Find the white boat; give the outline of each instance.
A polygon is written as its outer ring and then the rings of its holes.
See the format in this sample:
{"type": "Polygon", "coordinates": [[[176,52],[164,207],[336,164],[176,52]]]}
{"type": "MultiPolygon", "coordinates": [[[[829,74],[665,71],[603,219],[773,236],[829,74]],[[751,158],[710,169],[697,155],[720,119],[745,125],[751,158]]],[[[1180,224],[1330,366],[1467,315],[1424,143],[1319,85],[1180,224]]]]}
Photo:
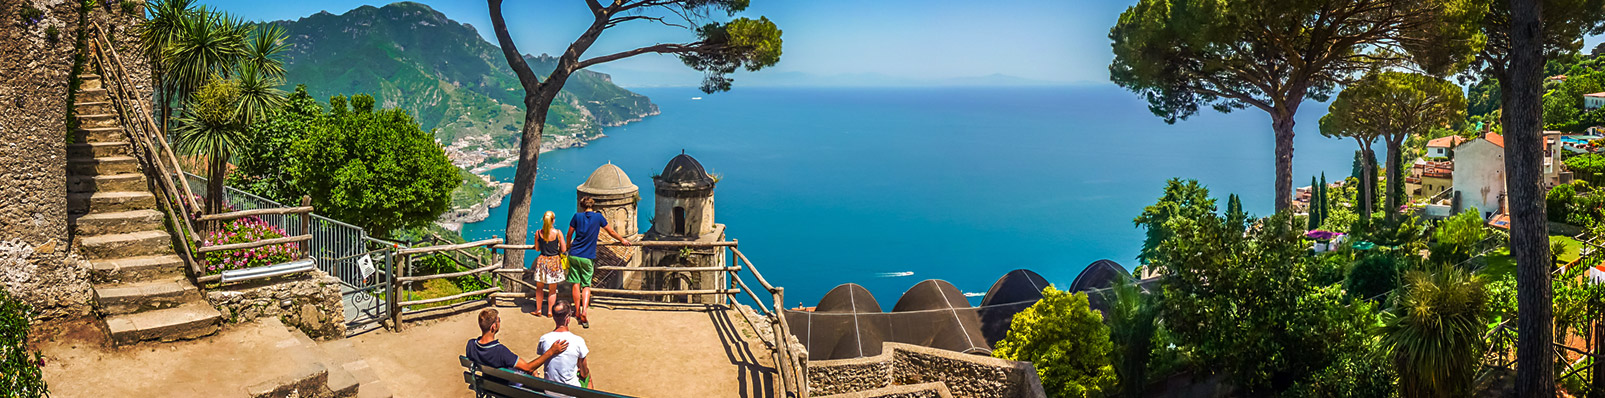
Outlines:
{"type": "Polygon", "coordinates": [[[701,97],[692,97],[691,100],[700,100],[703,98],[701,97]]]}

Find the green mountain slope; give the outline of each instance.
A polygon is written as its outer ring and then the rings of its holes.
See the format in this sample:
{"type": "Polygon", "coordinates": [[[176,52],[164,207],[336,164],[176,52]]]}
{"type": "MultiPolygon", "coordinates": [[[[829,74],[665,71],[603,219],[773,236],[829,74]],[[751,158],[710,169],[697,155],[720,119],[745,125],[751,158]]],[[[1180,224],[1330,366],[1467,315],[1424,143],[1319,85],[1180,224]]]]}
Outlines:
{"type": "MultiPolygon", "coordinates": [[[[381,106],[403,108],[415,114],[423,129],[436,129],[436,136],[448,144],[466,136],[489,135],[495,143],[510,146],[517,141],[517,131],[523,120],[522,90],[498,47],[482,39],[474,27],[451,20],[443,14],[423,4],[402,1],[381,7],[363,6],[339,15],[323,12],[293,21],[275,21],[287,29],[289,49],[285,55],[288,84],[305,84],[316,99],[339,94],[370,93],[381,106]]],[[[601,127],[620,125],[658,112],[648,98],[612,84],[610,76],[584,70],[569,80],[550,113],[547,133],[553,135],[576,135],[581,138],[598,135],[601,127]]],[[[535,72],[545,74],[556,66],[554,56],[526,56],[535,72]]]]}

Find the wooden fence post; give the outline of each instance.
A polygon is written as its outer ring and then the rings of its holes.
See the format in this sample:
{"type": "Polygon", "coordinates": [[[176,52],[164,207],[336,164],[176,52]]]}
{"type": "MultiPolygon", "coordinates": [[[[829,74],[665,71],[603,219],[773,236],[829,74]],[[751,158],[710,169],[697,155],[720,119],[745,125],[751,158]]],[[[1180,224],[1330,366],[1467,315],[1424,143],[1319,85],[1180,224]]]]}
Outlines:
{"type": "MultiPolygon", "coordinates": [[[[301,228],[300,234],[307,235],[311,234],[310,217],[311,212],[304,212],[299,215],[300,230],[301,228]]],[[[308,258],[312,258],[311,249],[310,251],[311,242],[303,242],[301,245],[302,253],[308,258]]],[[[307,207],[311,205],[311,197],[304,195],[301,200],[301,207],[307,207]]]]}

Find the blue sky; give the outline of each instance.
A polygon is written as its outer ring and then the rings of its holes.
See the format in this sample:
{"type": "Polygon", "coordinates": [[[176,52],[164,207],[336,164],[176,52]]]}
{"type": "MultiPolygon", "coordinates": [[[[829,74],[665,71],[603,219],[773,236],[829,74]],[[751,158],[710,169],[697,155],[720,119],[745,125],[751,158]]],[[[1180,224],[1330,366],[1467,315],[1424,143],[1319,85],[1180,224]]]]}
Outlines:
{"type": "MultiPolygon", "coordinates": [[[[781,63],[760,73],[774,76],[885,75],[928,81],[999,74],[1038,81],[1060,83],[1107,83],[1107,66],[1111,56],[1106,35],[1119,13],[1136,0],[1011,0],[1007,1],[813,0],[755,0],[741,16],[771,18],[784,32],[784,53],[781,63]]],[[[521,51],[528,53],[559,53],[586,27],[591,19],[582,0],[507,0],[504,5],[509,27],[521,51]]],[[[364,4],[381,6],[389,2],[349,0],[201,1],[250,20],[294,19],[322,11],[340,14],[364,4]]],[[[612,74],[622,85],[696,85],[701,76],[668,56],[646,55],[594,68],[612,74]]],[[[601,54],[662,42],[689,41],[692,34],[680,29],[640,22],[609,30],[588,54],[601,54]]],[[[487,4],[483,1],[451,0],[421,0],[456,21],[472,24],[492,43],[487,4]]]]}

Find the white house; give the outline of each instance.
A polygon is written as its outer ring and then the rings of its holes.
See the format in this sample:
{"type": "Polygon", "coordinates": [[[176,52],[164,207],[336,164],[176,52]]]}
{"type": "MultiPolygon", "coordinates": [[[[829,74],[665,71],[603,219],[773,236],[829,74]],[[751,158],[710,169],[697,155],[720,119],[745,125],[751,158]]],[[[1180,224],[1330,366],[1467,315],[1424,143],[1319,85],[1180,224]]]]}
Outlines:
{"type": "Polygon", "coordinates": [[[1601,92],[1597,93],[1584,94],[1584,108],[1590,110],[1605,107],[1605,92],[1601,92]]]}
{"type": "MultiPolygon", "coordinates": [[[[1452,175],[1452,190],[1460,197],[1458,211],[1476,207],[1486,220],[1503,212],[1503,202],[1506,192],[1505,178],[1504,139],[1502,135],[1490,132],[1479,138],[1460,145],[1453,150],[1455,157],[1452,175]]],[[[1545,131],[1543,137],[1546,141],[1542,160],[1544,184],[1549,188],[1565,181],[1564,165],[1559,161],[1561,143],[1559,139],[1561,132],[1545,131]]]]}
{"type": "Polygon", "coordinates": [[[1463,137],[1451,135],[1452,136],[1442,137],[1430,140],[1427,144],[1427,152],[1426,156],[1429,158],[1437,158],[1448,157],[1452,148],[1461,144],[1466,141],[1463,137]]]}
{"type": "Polygon", "coordinates": [[[1454,149],[1455,159],[1452,182],[1452,189],[1459,197],[1459,205],[1457,210],[1476,208],[1483,217],[1487,219],[1500,212],[1502,200],[1506,192],[1504,152],[1504,141],[1501,135],[1494,133],[1489,133],[1482,137],[1462,144],[1454,149]]]}

